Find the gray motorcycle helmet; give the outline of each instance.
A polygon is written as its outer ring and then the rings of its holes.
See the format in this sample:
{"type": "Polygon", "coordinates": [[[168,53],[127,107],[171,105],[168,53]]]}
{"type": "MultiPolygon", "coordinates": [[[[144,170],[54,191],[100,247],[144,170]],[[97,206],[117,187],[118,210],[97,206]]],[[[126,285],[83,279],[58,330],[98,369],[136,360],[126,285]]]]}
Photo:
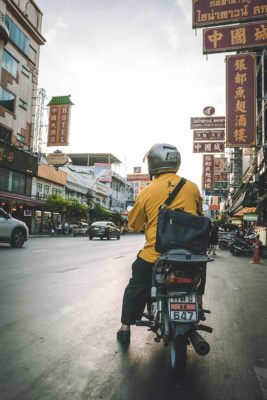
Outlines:
{"type": "Polygon", "coordinates": [[[175,146],[166,143],[157,144],[153,145],[144,158],[148,160],[148,171],[150,176],[155,176],[160,174],[169,172],[176,173],[180,167],[181,161],[181,157],[179,152],[175,146]]]}

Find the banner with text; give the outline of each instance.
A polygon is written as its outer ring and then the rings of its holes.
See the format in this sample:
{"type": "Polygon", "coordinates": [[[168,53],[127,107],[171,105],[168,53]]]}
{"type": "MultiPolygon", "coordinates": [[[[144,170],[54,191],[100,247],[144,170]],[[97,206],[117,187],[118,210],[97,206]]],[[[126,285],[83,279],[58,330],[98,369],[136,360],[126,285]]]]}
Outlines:
{"type": "Polygon", "coordinates": [[[214,156],[212,155],[203,155],[203,181],[202,186],[203,184],[203,190],[212,190],[213,188],[214,167],[214,156]]]}

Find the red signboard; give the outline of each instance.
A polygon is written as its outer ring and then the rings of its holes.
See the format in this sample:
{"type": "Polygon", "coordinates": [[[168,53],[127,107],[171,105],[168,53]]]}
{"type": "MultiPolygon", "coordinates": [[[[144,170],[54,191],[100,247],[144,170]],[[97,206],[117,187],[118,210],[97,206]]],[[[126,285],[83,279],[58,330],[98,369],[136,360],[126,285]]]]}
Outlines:
{"type": "Polygon", "coordinates": [[[225,117],[194,117],[190,119],[191,125],[191,129],[201,129],[224,128],[225,126],[225,117]]]}
{"type": "Polygon", "coordinates": [[[242,50],[252,48],[267,47],[267,23],[263,22],[258,22],[256,23],[246,24],[223,27],[208,29],[203,30],[203,54],[211,53],[215,53],[229,51],[242,50]]]}
{"type": "Polygon", "coordinates": [[[150,176],[147,174],[142,174],[136,173],[134,174],[128,174],[127,177],[127,181],[148,181],[150,180],[150,176]]]}
{"type": "Polygon", "coordinates": [[[227,173],[223,173],[217,174],[214,173],[214,182],[227,182],[228,180],[228,175],[227,173]]]}
{"type": "Polygon", "coordinates": [[[65,146],[69,145],[69,127],[70,109],[70,105],[50,105],[49,108],[48,134],[47,146],[65,146]]]}
{"type": "Polygon", "coordinates": [[[226,119],[227,123],[226,132],[226,142],[227,147],[248,147],[255,146],[256,142],[256,57],[255,53],[245,53],[226,57],[226,119]]]}
{"type": "Polygon", "coordinates": [[[193,140],[196,141],[208,141],[206,140],[213,141],[224,141],[225,139],[225,131],[223,130],[194,130],[193,133],[193,140]]]}
{"type": "Polygon", "coordinates": [[[208,26],[212,26],[248,21],[259,20],[263,20],[267,18],[267,7],[266,0],[193,0],[193,28],[196,28],[208,26]]]}
{"type": "Polygon", "coordinates": [[[214,156],[212,155],[203,155],[203,190],[211,190],[213,187],[214,167],[214,156]]]}
{"type": "Polygon", "coordinates": [[[193,153],[224,153],[225,149],[225,145],[224,142],[194,142],[193,145],[193,153]]]}

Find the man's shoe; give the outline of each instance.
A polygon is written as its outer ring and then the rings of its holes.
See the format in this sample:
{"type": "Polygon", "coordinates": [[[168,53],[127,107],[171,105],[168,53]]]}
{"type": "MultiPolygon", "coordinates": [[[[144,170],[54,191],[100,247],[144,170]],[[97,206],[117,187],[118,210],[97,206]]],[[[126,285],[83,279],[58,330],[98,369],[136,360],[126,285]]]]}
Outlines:
{"type": "Polygon", "coordinates": [[[130,343],[130,331],[118,330],[117,334],[117,338],[120,343],[126,345],[130,343]]]}

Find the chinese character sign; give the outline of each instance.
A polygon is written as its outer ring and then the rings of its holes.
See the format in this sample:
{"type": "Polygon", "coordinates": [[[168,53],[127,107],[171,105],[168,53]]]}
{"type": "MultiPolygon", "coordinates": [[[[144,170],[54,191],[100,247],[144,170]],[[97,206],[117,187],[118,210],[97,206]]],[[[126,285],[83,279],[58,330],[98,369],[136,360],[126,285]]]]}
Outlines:
{"type": "Polygon", "coordinates": [[[212,155],[203,155],[203,190],[211,190],[213,189],[214,169],[214,156],[212,155]]]}
{"type": "Polygon", "coordinates": [[[193,140],[196,141],[225,141],[225,131],[223,130],[194,130],[193,133],[193,140]]]}
{"type": "Polygon", "coordinates": [[[226,143],[227,147],[246,147],[255,146],[256,142],[256,57],[255,53],[248,53],[231,56],[227,56],[226,59],[226,143]]]}
{"type": "Polygon", "coordinates": [[[193,145],[193,153],[224,153],[225,149],[225,143],[223,142],[194,142],[193,145]]]}
{"type": "Polygon", "coordinates": [[[65,146],[69,145],[69,129],[70,109],[70,105],[64,105],[53,105],[49,106],[49,112],[48,133],[48,137],[47,146],[65,146]]]}
{"type": "Polygon", "coordinates": [[[229,51],[242,50],[252,48],[267,47],[267,23],[263,22],[258,22],[256,23],[229,26],[225,27],[221,27],[212,29],[203,29],[203,53],[205,54],[222,52],[229,51]]]}

